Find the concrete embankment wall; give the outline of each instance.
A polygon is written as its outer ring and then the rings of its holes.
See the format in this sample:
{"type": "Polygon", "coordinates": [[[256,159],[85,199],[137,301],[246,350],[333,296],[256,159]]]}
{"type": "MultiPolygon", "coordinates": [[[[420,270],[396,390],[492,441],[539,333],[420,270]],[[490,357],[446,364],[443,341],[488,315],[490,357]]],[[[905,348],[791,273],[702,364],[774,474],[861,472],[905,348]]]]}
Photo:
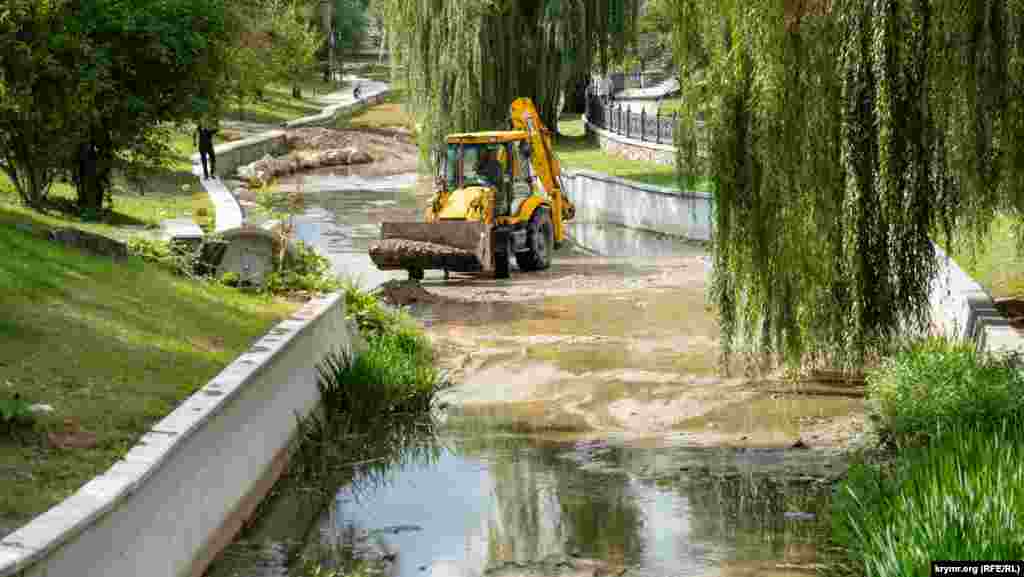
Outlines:
{"type": "Polygon", "coordinates": [[[683,192],[673,189],[639,183],[587,170],[567,170],[562,173],[567,195],[576,206],[576,221],[583,223],[606,223],[682,237],[692,240],[707,241],[711,238],[711,219],[712,195],[702,192],[683,192]]]}
{"type": "Polygon", "coordinates": [[[0,541],[0,576],[77,577],[198,576],[221,549],[228,544],[276,480],[286,461],[287,448],[296,428],[296,414],[306,414],[319,402],[315,366],[328,352],[349,348],[354,330],[346,321],[343,296],[338,293],[308,302],[296,315],[280,324],[151,429],[127,455],[66,500],[0,541]]]}

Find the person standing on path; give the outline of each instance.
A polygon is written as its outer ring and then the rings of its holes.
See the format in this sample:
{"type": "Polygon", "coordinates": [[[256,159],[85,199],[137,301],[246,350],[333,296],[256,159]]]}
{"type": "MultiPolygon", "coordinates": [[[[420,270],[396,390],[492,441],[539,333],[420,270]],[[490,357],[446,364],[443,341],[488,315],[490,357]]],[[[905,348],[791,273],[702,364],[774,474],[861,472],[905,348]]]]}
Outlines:
{"type": "Polygon", "coordinates": [[[215,128],[208,128],[201,123],[197,128],[194,143],[198,142],[198,149],[200,154],[203,170],[204,180],[209,179],[212,173],[216,178],[215,155],[213,143],[213,136],[218,130],[215,128]],[[209,170],[208,167],[208,159],[209,161],[209,170]]]}

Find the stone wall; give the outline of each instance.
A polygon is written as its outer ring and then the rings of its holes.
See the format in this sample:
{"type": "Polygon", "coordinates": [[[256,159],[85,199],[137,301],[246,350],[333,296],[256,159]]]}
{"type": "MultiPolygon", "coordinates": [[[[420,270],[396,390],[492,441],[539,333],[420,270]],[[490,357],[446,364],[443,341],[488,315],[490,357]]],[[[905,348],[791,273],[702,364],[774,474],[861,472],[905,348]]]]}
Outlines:
{"type": "Polygon", "coordinates": [[[610,154],[631,160],[641,160],[666,165],[675,165],[676,150],[674,146],[642,141],[618,135],[589,123],[584,116],[584,121],[588,135],[592,135],[597,141],[601,148],[610,154]]]}

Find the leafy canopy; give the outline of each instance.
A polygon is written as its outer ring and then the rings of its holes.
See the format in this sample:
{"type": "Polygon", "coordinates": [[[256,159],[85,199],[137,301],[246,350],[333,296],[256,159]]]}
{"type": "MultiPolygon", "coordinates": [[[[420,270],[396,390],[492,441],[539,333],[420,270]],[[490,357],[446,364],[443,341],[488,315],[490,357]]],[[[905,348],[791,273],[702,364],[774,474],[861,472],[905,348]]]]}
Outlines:
{"type": "Polygon", "coordinates": [[[680,175],[711,178],[715,188],[715,241],[713,295],[718,304],[726,356],[738,348],[764,353],[792,363],[823,361],[856,367],[873,353],[883,352],[903,329],[926,329],[929,316],[928,293],[939,266],[932,238],[941,235],[955,241],[979,237],[997,212],[1024,210],[1024,21],[1024,0],[743,0],[679,0],[673,3],[674,47],[684,90],[678,140],[680,175]]]}

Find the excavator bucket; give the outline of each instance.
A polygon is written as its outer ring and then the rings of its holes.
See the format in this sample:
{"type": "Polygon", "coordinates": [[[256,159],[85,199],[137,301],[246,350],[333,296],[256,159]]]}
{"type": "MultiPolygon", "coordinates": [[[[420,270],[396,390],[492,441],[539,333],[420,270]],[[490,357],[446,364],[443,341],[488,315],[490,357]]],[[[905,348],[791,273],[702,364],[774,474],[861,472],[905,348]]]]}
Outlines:
{"type": "Polygon", "coordinates": [[[438,269],[456,272],[488,272],[494,270],[494,240],[491,226],[478,221],[449,221],[432,223],[418,222],[386,222],[381,224],[381,240],[372,243],[369,249],[369,256],[380,270],[409,270],[412,275],[425,270],[438,269]]]}

